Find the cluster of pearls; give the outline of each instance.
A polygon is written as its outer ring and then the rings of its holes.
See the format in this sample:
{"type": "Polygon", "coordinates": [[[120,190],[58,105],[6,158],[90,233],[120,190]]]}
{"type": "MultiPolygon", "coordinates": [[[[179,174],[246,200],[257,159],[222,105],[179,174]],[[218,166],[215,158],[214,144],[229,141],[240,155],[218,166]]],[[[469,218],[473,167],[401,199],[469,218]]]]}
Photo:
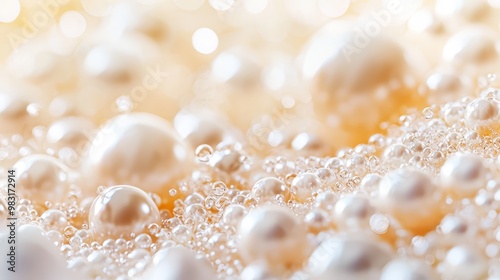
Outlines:
{"type": "MultiPolygon", "coordinates": [[[[6,12],[0,11],[1,30],[10,31],[12,49],[0,49],[0,136],[0,172],[16,169],[19,273],[12,279],[183,279],[386,279],[497,279],[500,275],[500,85],[495,74],[499,60],[498,27],[499,6],[492,1],[423,1],[420,5],[396,8],[386,1],[348,2],[334,7],[326,1],[208,0],[134,1],[56,1],[37,10],[35,3],[22,3],[22,12],[16,10],[17,0],[9,0],[6,12]],[[38,26],[42,10],[58,23],[54,30],[38,26]],[[29,29],[35,33],[32,38],[18,38],[29,29]]],[[[0,225],[3,229],[8,214],[6,183],[0,183],[0,225]]],[[[0,230],[0,244],[6,244],[6,235],[0,230]]],[[[11,279],[2,266],[0,278],[11,279]]]]}

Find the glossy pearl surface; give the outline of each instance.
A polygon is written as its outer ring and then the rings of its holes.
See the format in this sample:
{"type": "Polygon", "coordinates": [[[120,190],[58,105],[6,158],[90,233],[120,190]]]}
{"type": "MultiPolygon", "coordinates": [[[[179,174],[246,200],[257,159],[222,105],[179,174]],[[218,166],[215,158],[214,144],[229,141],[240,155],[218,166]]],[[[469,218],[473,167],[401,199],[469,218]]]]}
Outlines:
{"type": "Polygon", "coordinates": [[[444,164],[441,169],[441,184],[444,189],[451,193],[461,197],[469,197],[474,195],[478,190],[486,185],[487,180],[486,176],[487,170],[481,158],[474,155],[466,154],[461,154],[450,158],[444,164]]]}

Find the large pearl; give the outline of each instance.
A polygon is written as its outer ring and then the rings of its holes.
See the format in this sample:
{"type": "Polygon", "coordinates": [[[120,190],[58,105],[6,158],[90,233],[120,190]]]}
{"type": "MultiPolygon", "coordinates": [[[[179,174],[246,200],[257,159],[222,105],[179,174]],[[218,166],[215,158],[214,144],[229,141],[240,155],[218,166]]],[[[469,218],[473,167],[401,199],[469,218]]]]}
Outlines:
{"type": "Polygon", "coordinates": [[[486,98],[477,98],[468,104],[465,111],[465,117],[464,117],[466,126],[470,128],[475,130],[482,135],[488,135],[492,133],[492,131],[498,131],[500,127],[498,123],[500,107],[500,103],[498,101],[485,99],[486,98]]]}
{"type": "Polygon", "coordinates": [[[311,272],[313,280],[326,280],[330,279],[347,280],[351,279],[364,280],[378,279],[381,273],[382,268],[393,258],[393,254],[387,245],[376,240],[362,236],[339,236],[325,241],[318,246],[309,259],[307,268],[311,272]]]}
{"type": "Polygon", "coordinates": [[[439,276],[433,268],[423,261],[418,259],[395,259],[387,264],[384,268],[381,275],[380,280],[391,280],[395,279],[402,280],[414,280],[419,279],[424,280],[437,280],[441,278],[439,276]]]}
{"type": "Polygon", "coordinates": [[[137,186],[146,191],[158,193],[163,197],[167,197],[168,190],[176,186],[176,181],[189,173],[194,162],[194,153],[180,138],[167,121],[157,116],[145,113],[132,113],[118,116],[108,121],[100,130],[93,141],[83,163],[83,174],[89,181],[88,187],[91,192],[95,191],[99,185],[105,185],[128,184],[137,186]]]}
{"type": "Polygon", "coordinates": [[[143,191],[136,187],[125,185],[121,185],[108,188],[94,200],[89,212],[89,222],[90,228],[96,236],[103,239],[108,238],[129,237],[130,234],[138,234],[144,231],[149,224],[159,222],[160,216],[158,208],[150,197],[143,191]]]}
{"type": "Polygon", "coordinates": [[[419,106],[423,100],[416,92],[416,71],[407,59],[407,51],[393,39],[384,35],[370,37],[359,29],[353,29],[353,23],[337,21],[323,27],[312,39],[304,51],[302,73],[305,79],[310,81],[313,105],[317,116],[333,129],[332,136],[340,146],[356,144],[367,140],[369,136],[378,131],[380,123],[388,120],[401,113],[405,105],[419,106]],[[336,131],[348,132],[346,136],[341,139],[337,136],[336,131]]]}
{"type": "Polygon", "coordinates": [[[207,260],[198,256],[193,252],[183,247],[172,247],[174,248],[163,249],[159,251],[154,255],[152,264],[150,266],[144,273],[140,279],[149,280],[187,280],[202,279],[213,280],[217,279],[214,269],[207,260]]]}
{"type": "MultiPolygon", "coordinates": [[[[60,255],[57,248],[50,242],[45,233],[40,227],[30,224],[26,224],[19,226],[19,223],[16,236],[15,271],[14,273],[6,269],[10,266],[7,262],[8,258],[4,256],[5,261],[0,262],[0,278],[14,280],[39,279],[63,280],[70,279],[80,280],[84,278],[79,275],[71,272],[66,268],[66,262],[60,255]]],[[[7,231],[0,234],[0,241],[2,245],[10,246],[7,242],[7,231]]],[[[2,254],[6,255],[9,251],[2,250],[2,254]]]]}
{"type": "Polygon", "coordinates": [[[403,227],[418,233],[424,233],[434,228],[440,221],[442,216],[439,212],[438,206],[441,199],[441,194],[439,190],[428,176],[420,171],[412,169],[398,169],[385,175],[379,186],[378,199],[379,207],[393,216],[400,222],[403,227]]]}
{"type": "Polygon", "coordinates": [[[348,195],[339,199],[336,203],[334,207],[334,220],[336,224],[339,228],[344,230],[353,229],[358,229],[364,227],[368,227],[370,218],[375,212],[375,208],[371,205],[370,201],[367,197],[360,195],[348,195]]]}
{"type": "Polygon", "coordinates": [[[274,271],[280,271],[301,264],[305,256],[307,250],[306,229],[288,208],[273,206],[265,206],[265,207],[254,209],[241,221],[238,231],[240,238],[239,243],[240,253],[243,259],[246,263],[250,263],[258,261],[263,261],[274,271]]]}
{"type": "Polygon", "coordinates": [[[487,262],[485,257],[477,248],[467,245],[458,245],[449,250],[446,255],[445,260],[445,270],[444,275],[452,279],[465,279],[469,280],[484,279],[487,274],[487,262]]]}
{"type": "Polygon", "coordinates": [[[481,188],[485,188],[487,183],[487,169],[483,162],[482,158],[476,155],[470,154],[459,154],[449,158],[442,167],[440,175],[441,186],[447,191],[459,197],[473,197],[481,188]]]}
{"type": "Polygon", "coordinates": [[[81,117],[67,117],[58,120],[51,124],[47,132],[46,139],[48,145],[57,149],[68,147],[74,149],[79,153],[83,152],[84,144],[88,142],[91,138],[95,129],[95,125],[90,121],[81,117]]]}
{"type": "Polygon", "coordinates": [[[13,166],[16,171],[16,179],[18,194],[22,197],[28,199],[37,204],[43,204],[47,201],[56,202],[61,202],[65,199],[69,189],[70,179],[70,171],[68,167],[58,159],[47,155],[31,155],[21,159],[13,166]]]}

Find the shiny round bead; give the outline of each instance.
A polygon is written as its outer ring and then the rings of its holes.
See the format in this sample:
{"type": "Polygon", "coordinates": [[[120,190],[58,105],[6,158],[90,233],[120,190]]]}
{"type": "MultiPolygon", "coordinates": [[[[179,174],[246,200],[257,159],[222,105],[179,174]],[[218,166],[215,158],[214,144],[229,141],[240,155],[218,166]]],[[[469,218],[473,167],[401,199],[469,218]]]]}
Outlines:
{"type": "Polygon", "coordinates": [[[51,124],[47,131],[46,140],[49,145],[58,149],[65,147],[69,147],[74,149],[80,153],[84,151],[84,145],[92,138],[95,125],[90,121],[81,117],[67,117],[65,118],[59,119],[51,124]]]}
{"type": "Polygon", "coordinates": [[[138,188],[126,185],[120,185],[108,188],[94,200],[89,212],[89,225],[94,234],[102,239],[107,238],[116,238],[121,237],[126,238],[131,234],[138,234],[143,232],[149,224],[159,222],[160,218],[159,210],[151,198],[145,192],[138,188]]]}
{"type": "Polygon", "coordinates": [[[418,259],[395,259],[387,264],[383,269],[382,274],[379,280],[391,280],[395,279],[402,280],[413,280],[417,279],[436,280],[441,279],[434,269],[423,261],[418,259]]]}
{"type": "Polygon", "coordinates": [[[471,154],[457,154],[447,159],[444,165],[442,166],[440,176],[441,186],[447,191],[460,197],[473,197],[481,188],[485,188],[487,183],[487,169],[481,157],[471,154]]]}
{"type": "Polygon", "coordinates": [[[297,201],[301,202],[305,202],[309,198],[311,198],[313,193],[319,191],[322,185],[321,181],[317,175],[313,173],[302,173],[297,176],[292,180],[291,185],[291,191],[297,201]]]}
{"type": "Polygon", "coordinates": [[[487,264],[485,256],[476,248],[469,245],[457,245],[448,251],[445,257],[445,270],[444,275],[451,278],[462,279],[483,279],[487,272],[487,264]]]}
{"type": "Polygon", "coordinates": [[[362,195],[347,195],[339,199],[335,205],[334,212],[334,220],[336,224],[340,229],[347,230],[352,229],[356,229],[368,226],[370,217],[375,213],[375,208],[371,205],[370,200],[366,197],[362,195]]]}
{"type": "Polygon", "coordinates": [[[275,200],[277,195],[281,195],[286,203],[290,197],[289,189],[287,185],[279,179],[272,177],[267,177],[259,180],[255,183],[252,189],[252,193],[254,197],[260,200],[260,201],[275,200]]]}

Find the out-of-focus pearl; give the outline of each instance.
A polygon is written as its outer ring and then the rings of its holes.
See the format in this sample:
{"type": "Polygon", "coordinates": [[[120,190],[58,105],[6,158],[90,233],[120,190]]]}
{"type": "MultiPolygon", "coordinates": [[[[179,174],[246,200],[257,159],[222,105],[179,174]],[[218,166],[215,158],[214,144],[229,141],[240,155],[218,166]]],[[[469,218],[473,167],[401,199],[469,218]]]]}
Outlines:
{"type": "Polygon", "coordinates": [[[279,277],[275,277],[265,263],[259,262],[251,264],[250,264],[246,266],[244,270],[242,272],[239,279],[242,280],[276,280],[280,279],[279,277]]]}
{"type": "Polygon", "coordinates": [[[311,273],[314,280],[323,280],[332,279],[347,280],[352,279],[365,280],[378,279],[381,273],[382,268],[392,259],[393,254],[387,245],[368,237],[358,236],[340,236],[327,240],[320,244],[310,257],[308,263],[308,269],[311,273]]]}
{"type": "Polygon", "coordinates": [[[366,197],[361,195],[348,195],[339,199],[335,205],[334,212],[334,220],[337,226],[341,229],[347,230],[350,229],[356,229],[369,226],[369,222],[370,218],[375,212],[375,208],[370,204],[370,200],[366,197]]]}
{"type": "MultiPolygon", "coordinates": [[[[70,272],[66,267],[66,262],[60,255],[57,248],[49,241],[45,233],[40,227],[30,224],[25,224],[17,227],[16,239],[15,273],[6,269],[11,265],[4,261],[0,265],[0,279],[20,280],[33,279],[47,279],[60,280],[73,279],[78,280],[83,279],[80,275],[70,272]]],[[[0,234],[0,243],[7,244],[7,240],[8,234],[0,234]]],[[[6,254],[10,251],[2,251],[6,254]]]]}
{"type": "Polygon", "coordinates": [[[44,228],[46,231],[53,230],[57,230],[61,231],[62,230],[69,224],[68,221],[67,217],[62,211],[54,209],[49,209],[42,214],[41,217],[43,220],[42,224],[44,228]]]}
{"type": "Polygon", "coordinates": [[[83,152],[83,146],[90,138],[92,136],[95,129],[95,125],[90,121],[84,118],[80,117],[65,117],[67,118],[60,119],[51,124],[47,132],[46,139],[49,145],[59,149],[65,147],[69,147],[77,150],[77,152],[83,152]]]}
{"type": "Polygon", "coordinates": [[[484,98],[478,98],[467,105],[465,115],[465,123],[467,127],[477,130],[480,134],[484,135],[488,135],[494,130],[498,130],[499,128],[498,121],[500,105],[497,101],[493,100],[489,100],[484,98]]]}
{"type": "Polygon", "coordinates": [[[185,110],[183,110],[176,115],[173,123],[175,128],[182,138],[188,142],[194,149],[200,145],[205,144],[215,147],[221,142],[228,143],[233,143],[243,138],[238,131],[233,128],[229,123],[225,121],[222,117],[210,112],[196,112],[185,110]]]}
{"type": "Polygon", "coordinates": [[[462,97],[471,95],[474,91],[474,88],[471,80],[466,76],[460,75],[456,73],[450,72],[436,72],[427,77],[424,87],[428,97],[429,103],[434,104],[438,103],[442,104],[462,98],[462,97]]]}
{"type": "Polygon", "coordinates": [[[29,115],[27,111],[27,106],[30,104],[27,100],[17,95],[4,93],[0,93],[0,121],[2,122],[2,126],[0,126],[0,133],[9,133],[18,132],[27,126],[29,115]]]}
{"type": "Polygon", "coordinates": [[[238,231],[240,238],[240,242],[239,246],[241,255],[246,263],[258,261],[265,261],[272,271],[280,271],[301,264],[305,256],[307,249],[306,230],[289,209],[283,207],[273,206],[266,206],[252,210],[241,222],[238,231]]]}
{"type": "Polygon", "coordinates": [[[433,270],[433,268],[426,263],[420,260],[416,259],[395,259],[387,264],[384,268],[381,275],[380,280],[391,280],[395,279],[402,280],[436,280],[440,279],[439,275],[433,270]]]}
{"type": "Polygon", "coordinates": [[[215,272],[207,260],[198,256],[186,248],[182,247],[175,247],[173,248],[163,249],[159,251],[154,255],[152,264],[144,273],[140,279],[149,280],[185,280],[202,279],[213,280],[217,279],[215,272]]]}
{"type": "Polygon", "coordinates": [[[321,181],[317,175],[313,173],[302,173],[297,176],[292,180],[291,187],[291,191],[297,201],[301,202],[305,202],[309,198],[311,198],[314,191],[319,189],[322,185],[321,181]]]}
{"type": "Polygon", "coordinates": [[[211,157],[209,163],[211,166],[220,171],[230,174],[239,170],[242,165],[242,156],[240,152],[235,150],[223,149],[225,150],[219,150],[214,153],[211,157]]]}
{"type": "Polygon", "coordinates": [[[448,62],[450,62],[457,66],[462,67],[462,69],[469,70],[474,74],[486,74],[493,70],[498,61],[500,48],[499,49],[498,37],[494,31],[483,26],[475,26],[460,31],[448,39],[443,49],[443,59],[448,62]]]}
{"type": "Polygon", "coordinates": [[[340,139],[337,135],[333,136],[340,145],[351,145],[367,140],[369,136],[379,130],[379,124],[390,119],[395,114],[399,114],[405,105],[419,106],[421,102],[418,95],[414,93],[416,82],[415,67],[410,67],[410,63],[407,59],[406,50],[391,38],[383,35],[373,37],[369,37],[359,29],[354,30],[352,22],[337,21],[323,27],[312,39],[304,51],[302,73],[305,78],[311,82],[312,100],[317,116],[336,131],[340,130],[348,133],[347,139],[340,139]]]}
{"type": "Polygon", "coordinates": [[[267,177],[259,180],[255,183],[252,189],[252,193],[255,197],[261,201],[274,200],[278,194],[279,195],[282,196],[284,202],[287,202],[290,198],[290,194],[288,186],[280,180],[274,177],[267,177]]]}
{"type": "Polygon", "coordinates": [[[379,186],[378,196],[379,200],[378,204],[381,209],[389,213],[397,219],[403,227],[418,233],[424,233],[434,228],[439,222],[442,216],[439,212],[438,206],[442,196],[439,190],[427,175],[417,170],[409,169],[398,169],[385,175],[379,186]]]}
{"type": "Polygon", "coordinates": [[[143,232],[150,223],[158,223],[160,219],[158,208],[150,197],[145,192],[138,188],[126,185],[119,185],[107,189],[94,200],[89,212],[89,225],[94,234],[102,239],[109,238],[127,237],[131,234],[137,234],[143,232]]]}
{"type": "Polygon", "coordinates": [[[491,26],[498,24],[498,11],[490,6],[489,5],[488,0],[468,1],[438,0],[435,5],[435,13],[451,28],[458,29],[466,24],[475,23],[484,23],[491,26]]]}
{"type": "Polygon", "coordinates": [[[21,197],[26,198],[37,204],[43,204],[47,201],[56,202],[63,202],[69,189],[70,179],[70,170],[59,159],[46,155],[30,155],[21,159],[13,166],[16,171],[16,180],[18,193],[21,197]]]}
{"type": "Polygon", "coordinates": [[[194,153],[180,138],[167,121],[154,115],[143,113],[132,113],[118,116],[107,122],[100,130],[93,141],[83,163],[83,172],[89,181],[88,187],[91,191],[95,191],[99,185],[131,184],[149,192],[155,192],[164,198],[168,196],[168,190],[175,187],[176,180],[181,178],[189,173],[194,161],[194,153]]]}
{"type": "Polygon", "coordinates": [[[308,212],[304,218],[304,223],[308,226],[310,231],[314,233],[318,233],[323,230],[325,230],[329,227],[330,223],[329,213],[326,211],[322,209],[318,208],[315,208],[308,212]]]}
{"type": "Polygon", "coordinates": [[[227,225],[233,226],[233,227],[237,228],[241,221],[245,216],[248,212],[248,211],[244,206],[236,204],[232,204],[225,208],[222,218],[222,221],[227,225]]]}
{"type": "Polygon", "coordinates": [[[444,275],[451,278],[458,279],[466,279],[470,280],[481,279],[486,276],[487,272],[487,263],[486,259],[477,248],[471,246],[465,245],[458,245],[449,250],[446,255],[445,260],[445,268],[444,275]]]}
{"type": "Polygon", "coordinates": [[[459,154],[449,158],[441,168],[440,178],[442,187],[449,192],[460,197],[471,197],[475,195],[479,189],[484,188],[487,182],[487,169],[483,162],[482,158],[478,156],[470,154],[459,154]]]}

